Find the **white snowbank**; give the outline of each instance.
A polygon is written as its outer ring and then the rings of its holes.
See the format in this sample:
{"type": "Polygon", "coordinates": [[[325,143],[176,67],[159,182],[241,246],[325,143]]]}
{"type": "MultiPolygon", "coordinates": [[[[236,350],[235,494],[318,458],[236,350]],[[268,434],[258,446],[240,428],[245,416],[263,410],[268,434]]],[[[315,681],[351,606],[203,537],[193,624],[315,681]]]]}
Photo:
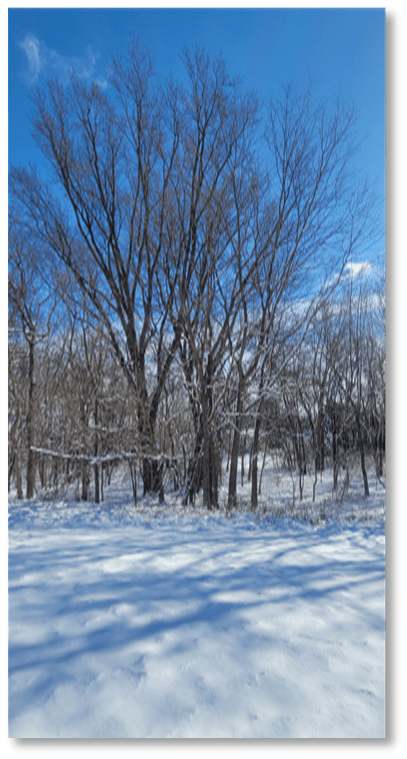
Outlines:
{"type": "Polygon", "coordinates": [[[383,738],[385,734],[385,607],[384,603],[385,531],[383,519],[341,525],[337,520],[316,525],[271,519],[258,520],[240,513],[228,519],[221,513],[211,516],[201,510],[182,512],[181,507],[159,509],[146,502],[138,512],[128,502],[116,507],[43,502],[19,503],[11,498],[9,528],[9,737],[27,738],[383,738]]]}

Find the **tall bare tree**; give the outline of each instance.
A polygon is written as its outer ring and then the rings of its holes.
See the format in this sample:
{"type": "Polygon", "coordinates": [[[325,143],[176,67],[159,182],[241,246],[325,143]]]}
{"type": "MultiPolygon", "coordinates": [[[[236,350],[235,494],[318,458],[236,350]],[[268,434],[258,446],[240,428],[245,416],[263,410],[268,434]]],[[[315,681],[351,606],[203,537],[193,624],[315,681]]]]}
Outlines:
{"type": "Polygon", "coordinates": [[[233,349],[233,339],[245,287],[250,288],[250,271],[254,271],[255,263],[247,248],[237,264],[235,243],[239,230],[235,219],[237,174],[245,175],[251,151],[250,142],[256,122],[257,104],[254,94],[244,94],[240,82],[229,79],[222,56],[212,61],[205,53],[197,50],[194,55],[185,53],[185,62],[190,84],[186,90],[172,91],[173,109],[177,108],[180,131],[179,149],[176,161],[176,175],[172,182],[166,216],[166,258],[164,264],[165,283],[172,296],[171,315],[174,326],[181,329],[180,354],[196,429],[196,444],[190,474],[192,491],[202,483],[204,504],[210,508],[217,506],[218,468],[215,435],[217,411],[226,389],[231,368],[226,358],[233,349]]]}
{"type": "Polygon", "coordinates": [[[150,58],[139,47],[132,46],[126,66],[116,62],[112,68],[112,83],[116,96],[104,93],[95,83],[89,89],[73,78],[67,89],[52,81],[36,94],[35,139],[53,167],[58,190],[43,185],[33,170],[13,169],[11,173],[11,188],[32,218],[39,238],[69,268],[95,314],[100,319],[108,333],[117,357],[137,402],[139,426],[139,446],[145,462],[143,473],[145,490],[156,490],[158,486],[156,461],[149,456],[156,453],[154,439],[156,413],[165,378],[174,357],[178,336],[174,336],[169,348],[164,341],[165,313],[155,302],[157,264],[162,251],[163,210],[178,139],[177,132],[154,78],[150,58]],[[156,374],[149,385],[146,370],[146,355],[154,343],[157,351],[156,374]]]}

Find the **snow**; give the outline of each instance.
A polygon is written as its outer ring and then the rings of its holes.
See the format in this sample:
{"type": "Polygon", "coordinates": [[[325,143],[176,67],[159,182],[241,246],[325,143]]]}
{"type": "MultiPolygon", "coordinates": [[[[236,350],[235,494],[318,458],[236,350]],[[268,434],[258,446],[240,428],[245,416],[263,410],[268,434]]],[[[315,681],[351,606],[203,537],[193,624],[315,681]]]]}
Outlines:
{"type": "Polygon", "coordinates": [[[11,495],[9,502],[9,736],[13,738],[241,738],[246,739],[295,738],[385,738],[385,528],[382,491],[373,491],[369,506],[354,494],[352,503],[321,513],[321,501],[315,508],[316,519],[308,502],[306,518],[280,516],[276,506],[257,517],[239,511],[228,518],[223,510],[212,514],[199,507],[184,509],[176,498],[167,496],[164,506],[146,497],[137,509],[132,505],[130,493],[120,482],[106,491],[106,502],[99,506],[66,500],[19,502],[11,495]]]}

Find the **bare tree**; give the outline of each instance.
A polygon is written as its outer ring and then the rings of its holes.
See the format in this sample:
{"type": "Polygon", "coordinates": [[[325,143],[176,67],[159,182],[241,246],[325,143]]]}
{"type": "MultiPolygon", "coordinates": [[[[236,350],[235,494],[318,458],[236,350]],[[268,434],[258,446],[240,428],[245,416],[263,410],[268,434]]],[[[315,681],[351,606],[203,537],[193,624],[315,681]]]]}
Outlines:
{"type": "Polygon", "coordinates": [[[383,315],[380,321],[380,311],[384,306],[384,293],[375,293],[366,277],[356,278],[351,276],[348,282],[346,296],[346,309],[344,313],[345,327],[346,328],[342,364],[336,367],[336,373],[345,399],[352,412],[353,433],[356,438],[355,445],[358,452],[363,480],[365,496],[370,496],[367,468],[367,452],[371,449],[375,460],[377,477],[381,479],[380,466],[383,458],[385,419],[385,341],[383,315]],[[383,329],[377,328],[377,315],[383,329]]]}
{"type": "MultiPolygon", "coordinates": [[[[22,382],[17,391],[14,385],[15,417],[10,430],[10,439],[15,442],[15,431],[24,420],[26,456],[26,498],[31,499],[34,493],[35,477],[35,454],[33,450],[36,409],[36,368],[35,363],[37,343],[48,336],[53,312],[52,294],[48,289],[41,271],[44,264],[44,259],[36,243],[22,219],[16,215],[15,210],[11,205],[9,219],[9,317],[10,327],[15,331],[21,331],[28,353],[25,357],[21,355],[21,343],[17,350],[20,354],[20,369],[22,361],[27,364],[25,371],[27,379],[26,388],[22,382]],[[17,397],[21,393],[26,393],[26,401],[22,415],[21,399],[17,397]]],[[[13,455],[16,459],[18,470],[17,476],[19,481],[18,490],[21,496],[20,472],[19,470],[22,452],[15,449],[13,455]]]]}
{"type": "MultiPolygon", "coordinates": [[[[350,169],[354,113],[339,105],[335,111],[313,106],[309,93],[299,99],[288,88],[281,99],[270,103],[264,137],[260,135],[257,99],[228,75],[223,57],[211,59],[202,51],[184,52],[187,86],[157,82],[150,57],[140,45],[133,44],[125,60],[111,63],[109,88],[85,85],[73,77],[68,88],[51,81],[35,95],[34,135],[53,170],[53,183],[44,184],[34,170],[11,168],[10,195],[29,222],[33,243],[69,275],[70,301],[84,299],[88,324],[70,358],[70,370],[84,374],[77,382],[76,403],[82,402],[83,445],[94,470],[96,498],[99,491],[98,459],[107,439],[97,432],[108,416],[100,386],[106,336],[130,393],[119,413],[126,417],[119,455],[127,455],[135,488],[139,462],[145,492],[163,493],[163,479],[169,460],[181,455],[174,442],[174,406],[170,398],[175,378],[183,377],[182,448],[189,500],[202,487],[204,504],[210,508],[218,506],[222,425],[232,428],[228,506],[237,504],[237,459],[245,418],[253,423],[252,462],[252,508],[256,509],[261,416],[283,373],[303,342],[313,318],[334,291],[349,256],[366,236],[370,200],[366,188],[354,189],[350,169]],[[104,335],[98,354],[96,334],[104,335]],[[98,323],[100,332],[89,330],[98,323]]],[[[321,386],[317,468],[322,467],[324,391],[321,386]]],[[[28,452],[33,450],[32,415],[27,417],[28,452]]],[[[35,332],[35,313],[33,325],[26,327],[27,345],[35,332]]],[[[33,386],[28,383],[28,408],[32,407],[33,386]]],[[[21,416],[16,407],[15,440],[21,416]]],[[[28,252],[23,266],[32,264],[28,252]]]]}
{"type": "Polygon", "coordinates": [[[290,312],[290,322],[285,340],[287,346],[291,346],[291,353],[301,345],[312,319],[319,309],[332,295],[351,253],[365,240],[371,229],[368,225],[373,201],[366,187],[356,188],[349,164],[353,153],[355,114],[340,104],[332,113],[320,106],[313,107],[309,92],[300,99],[288,87],[282,98],[271,102],[266,131],[267,144],[270,151],[270,194],[276,201],[268,262],[259,281],[262,293],[262,330],[266,337],[261,347],[262,357],[259,362],[257,419],[254,434],[252,480],[252,509],[257,507],[257,474],[258,434],[263,398],[275,383],[283,367],[274,367],[275,336],[282,309],[290,312]]]}
{"type": "Polygon", "coordinates": [[[39,239],[68,267],[92,310],[104,326],[137,403],[140,447],[145,461],[143,473],[145,490],[156,490],[159,486],[156,463],[149,455],[156,452],[154,438],[157,409],[166,375],[174,358],[178,336],[174,336],[169,348],[163,339],[166,312],[155,304],[157,264],[162,251],[163,209],[177,143],[176,125],[172,124],[153,79],[152,65],[147,55],[134,46],[130,51],[127,68],[117,63],[112,67],[112,79],[120,105],[94,83],[89,89],[73,78],[67,90],[52,81],[36,95],[35,138],[52,166],[59,187],[58,194],[43,184],[34,172],[18,169],[11,170],[11,189],[30,215],[39,239]],[[146,372],[146,354],[158,334],[158,352],[154,383],[149,387],[146,372]]]}
{"type": "Polygon", "coordinates": [[[9,420],[8,441],[8,490],[10,491],[13,479],[16,486],[18,499],[23,499],[22,476],[21,472],[24,434],[24,415],[26,390],[22,375],[21,364],[24,360],[18,335],[14,332],[13,321],[11,321],[8,351],[8,416],[9,420]]]}
{"type": "Polygon", "coordinates": [[[171,315],[173,326],[181,328],[180,354],[195,427],[195,448],[190,473],[190,498],[202,482],[204,504],[210,508],[217,506],[218,468],[215,434],[217,412],[227,387],[231,366],[226,360],[233,348],[234,335],[244,288],[250,286],[249,272],[255,265],[246,248],[245,273],[242,261],[238,267],[235,257],[235,241],[239,231],[234,217],[238,171],[245,173],[250,152],[249,143],[256,120],[256,101],[253,95],[243,93],[239,82],[230,80],[222,57],[212,61],[200,50],[193,55],[186,53],[185,60],[189,81],[189,89],[172,93],[173,108],[179,112],[180,135],[176,177],[172,182],[166,216],[166,259],[164,264],[165,282],[172,296],[171,315]]]}
{"type": "Polygon", "coordinates": [[[374,458],[377,478],[383,486],[385,452],[386,408],[386,318],[385,295],[385,272],[378,271],[367,293],[366,304],[368,310],[366,342],[366,379],[367,406],[370,434],[370,443],[374,458]]]}
{"type": "MultiPolygon", "coordinates": [[[[336,387],[335,373],[343,343],[343,324],[340,310],[334,305],[325,303],[310,326],[310,330],[301,350],[302,378],[298,387],[298,392],[301,405],[305,412],[311,433],[311,439],[314,469],[313,499],[314,501],[318,475],[325,470],[325,457],[327,450],[329,400],[336,387]]],[[[337,435],[334,423],[332,433],[337,435]]]]}

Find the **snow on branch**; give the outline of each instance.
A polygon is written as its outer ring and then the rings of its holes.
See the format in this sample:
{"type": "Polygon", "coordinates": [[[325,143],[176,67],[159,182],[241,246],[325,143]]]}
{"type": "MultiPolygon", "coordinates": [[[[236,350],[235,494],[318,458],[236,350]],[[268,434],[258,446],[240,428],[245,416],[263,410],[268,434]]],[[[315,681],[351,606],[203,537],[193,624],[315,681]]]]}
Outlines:
{"type": "Polygon", "coordinates": [[[90,456],[82,454],[78,454],[64,453],[42,448],[31,446],[31,450],[42,455],[50,456],[54,458],[71,461],[77,461],[86,462],[92,465],[98,465],[109,462],[139,458],[139,454],[134,452],[127,453],[109,454],[105,456],[90,456]]]}
{"type": "Polygon", "coordinates": [[[123,461],[136,460],[144,458],[161,462],[166,461],[173,463],[177,460],[182,461],[182,457],[169,456],[165,454],[154,454],[147,451],[140,451],[122,452],[114,454],[110,454],[103,456],[93,456],[81,454],[68,453],[64,453],[34,446],[30,446],[31,450],[42,455],[50,456],[54,458],[58,458],[64,460],[85,462],[93,466],[116,461],[123,461]]]}

